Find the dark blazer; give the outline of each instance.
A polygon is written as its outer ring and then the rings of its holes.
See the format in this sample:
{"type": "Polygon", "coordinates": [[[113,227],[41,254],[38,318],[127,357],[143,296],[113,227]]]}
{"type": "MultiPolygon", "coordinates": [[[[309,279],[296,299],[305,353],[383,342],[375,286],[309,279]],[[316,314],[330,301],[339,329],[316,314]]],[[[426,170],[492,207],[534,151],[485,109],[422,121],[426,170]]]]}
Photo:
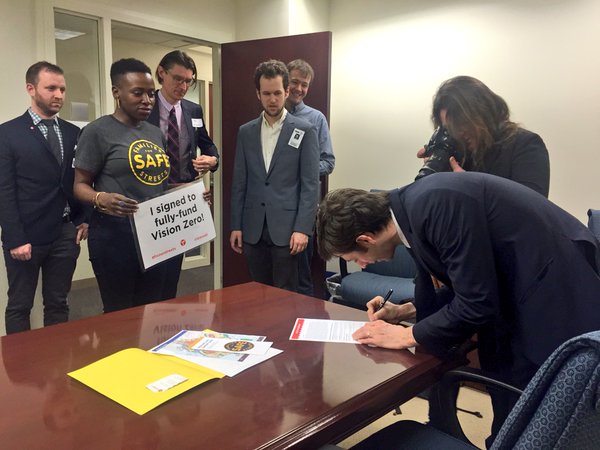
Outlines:
{"type": "Polygon", "coordinates": [[[417,281],[415,296],[418,320],[413,330],[416,341],[440,355],[478,331],[482,367],[492,370],[497,366],[512,366],[517,360],[540,365],[557,346],[569,338],[600,327],[600,279],[597,260],[600,256],[599,244],[587,228],[575,218],[534,191],[510,180],[486,174],[467,172],[432,174],[390,194],[392,210],[418,264],[449,287],[450,296],[437,295],[426,283],[417,281]]]}
{"type": "Polygon", "coordinates": [[[262,116],[241,126],[238,132],[232,186],[231,212],[232,216],[231,230],[241,230],[243,241],[252,244],[259,242],[265,220],[272,240],[277,246],[287,246],[292,233],[297,231],[310,236],[313,229],[318,200],[319,176],[319,146],[315,129],[311,124],[288,113],[285,119],[273,154],[269,170],[266,170],[262,152],[261,133],[262,116]],[[292,147],[289,142],[296,128],[305,132],[298,148],[292,147]]]}
{"type": "Polygon", "coordinates": [[[68,201],[70,207],[72,220],[77,225],[86,220],[87,209],[73,197],[73,188],[74,176],[73,161],[79,128],[61,119],[59,123],[63,140],[63,165],[59,165],[41,131],[33,123],[30,114],[26,111],[23,115],[0,125],[0,224],[4,249],[9,250],[28,243],[35,245],[49,244],[58,238],[61,230],[64,207],[68,201]]]}
{"type": "Polygon", "coordinates": [[[547,197],[549,193],[550,167],[548,151],[541,137],[533,132],[520,128],[512,138],[505,142],[496,143],[484,154],[483,167],[473,167],[471,162],[467,162],[464,166],[465,170],[492,174],[515,181],[534,190],[547,197]]]}
{"type": "MultiPolygon", "coordinates": [[[[190,137],[190,145],[187,150],[190,155],[188,167],[190,174],[196,173],[194,169],[191,161],[196,158],[196,148],[200,148],[202,155],[213,156],[219,159],[218,149],[208,134],[205,125],[202,108],[197,104],[182,98],[181,102],[183,121],[187,129],[188,136],[190,137]],[[192,119],[199,119],[202,123],[202,127],[194,126],[192,119]]],[[[160,128],[160,115],[159,110],[160,106],[158,96],[158,90],[156,92],[154,105],[148,120],[146,121],[160,128]]],[[[189,180],[179,180],[182,182],[188,182],[193,181],[193,178],[189,180]]],[[[216,171],[218,167],[218,161],[217,164],[211,171],[216,171]]]]}

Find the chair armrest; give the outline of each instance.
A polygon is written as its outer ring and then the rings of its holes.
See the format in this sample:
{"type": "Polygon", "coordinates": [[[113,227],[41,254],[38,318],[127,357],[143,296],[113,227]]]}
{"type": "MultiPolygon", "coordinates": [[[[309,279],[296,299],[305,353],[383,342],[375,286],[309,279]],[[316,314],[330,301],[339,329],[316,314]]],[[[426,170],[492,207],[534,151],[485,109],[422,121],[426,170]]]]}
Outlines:
{"type": "Polygon", "coordinates": [[[466,442],[471,443],[465,435],[458,419],[457,413],[456,403],[458,391],[461,383],[466,382],[478,383],[488,387],[492,387],[519,395],[523,394],[523,391],[513,386],[489,377],[482,374],[481,370],[468,367],[462,367],[445,373],[439,383],[439,387],[435,391],[430,397],[430,407],[438,410],[435,426],[442,431],[466,442]]]}
{"type": "Polygon", "coordinates": [[[487,387],[493,387],[505,390],[516,394],[521,395],[523,391],[511,385],[486,376],[482,374],[480,369],[468,367],[462,367],[450,371],[444,374],[441,381],[443,385],[449,386],[463,382],[472,382],[481,384],[487,387]]]}

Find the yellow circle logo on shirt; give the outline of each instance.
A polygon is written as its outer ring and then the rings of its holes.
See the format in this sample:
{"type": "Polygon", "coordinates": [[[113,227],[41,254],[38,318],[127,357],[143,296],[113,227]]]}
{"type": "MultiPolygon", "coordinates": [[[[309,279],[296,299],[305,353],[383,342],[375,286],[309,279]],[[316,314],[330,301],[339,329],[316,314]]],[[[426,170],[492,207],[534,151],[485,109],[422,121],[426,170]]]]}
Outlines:
{"type": "Polygon", "coordinates": [[[129,148],[129,161],[132,172],[138,180],[147,185],[158,185],[164,182],[169,177],[170,166],[168,157],[163,149],[159,146],[147,140],[137,140],[132,143],[129,148]]]}

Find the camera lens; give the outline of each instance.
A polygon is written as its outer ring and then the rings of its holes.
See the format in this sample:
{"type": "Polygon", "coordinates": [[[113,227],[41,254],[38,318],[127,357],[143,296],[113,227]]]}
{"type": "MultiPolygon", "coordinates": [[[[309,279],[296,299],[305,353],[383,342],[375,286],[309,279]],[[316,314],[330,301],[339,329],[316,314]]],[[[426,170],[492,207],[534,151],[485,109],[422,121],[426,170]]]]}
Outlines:
{"type": "Polygon", "coordinates": [[[454,156],[455,158],[460,160],[456,142],[449,134],[446,128],[442,127],[438,127],[434,132],[425,148],[424,156],[428,158],[415,178],[417,180],[427,175],[438,172],[447,172],[452,170],[449,162],[450,157],[454,156]]]}

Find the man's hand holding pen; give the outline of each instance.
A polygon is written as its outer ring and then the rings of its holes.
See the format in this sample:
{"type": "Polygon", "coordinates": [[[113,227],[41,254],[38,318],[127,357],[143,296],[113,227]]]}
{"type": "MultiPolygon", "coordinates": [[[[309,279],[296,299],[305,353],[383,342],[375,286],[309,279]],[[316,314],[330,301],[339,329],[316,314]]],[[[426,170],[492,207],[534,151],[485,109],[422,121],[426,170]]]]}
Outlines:
{"type": "Polygon", "coordinates": [[[399,305],[387,302],[394,290],[390,289],[385,297],[377,296],[367,303],[369,323],[359,329],[353,334],[353,338],[362,344],[368,344],[386,348],[397,349],[412,347],[417,345],[412,333],[412,327],[406,327],[392,324],[414,317],[416,311],[412,303],[407,303],[399,305]]]}
{"type": "Polygon", "coordinates": [[[413,303],[410,302],[398,305],[393,303],[387,302],[384,304],[384,297],[378,296],[367,302],[367,312],[369,321],[384,320],[390,323],[396,324],[402,321],[414,318],[416,314],[416,310],[413,303]]]}

